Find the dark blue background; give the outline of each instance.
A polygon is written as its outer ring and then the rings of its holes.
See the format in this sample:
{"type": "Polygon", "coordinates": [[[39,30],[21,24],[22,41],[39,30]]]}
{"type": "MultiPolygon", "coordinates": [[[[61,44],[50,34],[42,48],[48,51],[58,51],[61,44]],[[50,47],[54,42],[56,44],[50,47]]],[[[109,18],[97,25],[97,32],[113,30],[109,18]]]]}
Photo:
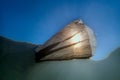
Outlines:
{"type": "Polygon", "coordinates": [[[94,55],[93,59],[97,60],[101,59],[105,57],[112,51],[120,45],[120,4],[119,0],[1,0],[0,3],[0,35],[3,36],[7,37],[14,40],[21,41],[29,42],[37,44],[42,44],[46,41],[57,32],[72,21],[78,19],[82,19],[85,24],[94,30],[97,40],[97,48],[95,56],[94,55]]]}

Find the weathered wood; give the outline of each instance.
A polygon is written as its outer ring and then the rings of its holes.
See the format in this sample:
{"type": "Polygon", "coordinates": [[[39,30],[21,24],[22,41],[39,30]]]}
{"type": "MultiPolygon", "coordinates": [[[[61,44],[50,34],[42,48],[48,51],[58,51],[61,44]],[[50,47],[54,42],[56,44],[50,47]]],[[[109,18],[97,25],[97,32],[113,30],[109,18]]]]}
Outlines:
{"type": "Polygon", "coordinates": [[[92,30],[88,27],[83,24],[80,20],[77,20],[73,22],[66,26],[66,27],[56,34],[51,38],[41,47],[36,48],[36,55],[35,53],[36,58],[36,62],[38,62],[44,60],[63,60],[72,59],[76,59],[80,58],[78,59],[88,58],[92,56],[95,50],[96,44],[96,42],[94,34],[92,30]]]}

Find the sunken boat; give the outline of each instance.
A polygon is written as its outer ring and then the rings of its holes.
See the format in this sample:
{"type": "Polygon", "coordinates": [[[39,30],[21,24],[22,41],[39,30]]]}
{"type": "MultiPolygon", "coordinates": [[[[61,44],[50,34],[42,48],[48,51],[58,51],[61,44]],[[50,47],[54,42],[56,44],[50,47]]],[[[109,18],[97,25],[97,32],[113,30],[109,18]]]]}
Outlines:
{"type": "Polygon", "coordinates": [[[96,45],[96,41],[94,33],[92,29],[91,29],[82,22],[82,20],[76,20],[72,22],[66,26],[52,37],[44,44],[42,46],[38,46],[35,50],[36,54],[35,52],[35,58],[36,62],[44,61],[49,60],[62,60],[79,59],[88,59],[95,53],[96,45]]]}

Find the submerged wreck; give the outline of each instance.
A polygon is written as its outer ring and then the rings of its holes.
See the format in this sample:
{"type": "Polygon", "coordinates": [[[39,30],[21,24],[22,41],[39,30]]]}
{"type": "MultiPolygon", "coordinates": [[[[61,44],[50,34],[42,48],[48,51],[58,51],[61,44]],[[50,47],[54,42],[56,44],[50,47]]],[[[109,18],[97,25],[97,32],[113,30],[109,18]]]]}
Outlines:
{"type": "Polygon", "coordinates": [[[38,62],[46,60],[60,60],[77,59],[87,59],[89,58],[94,54],[96,46],[96,41],[93,31],[88,27],[80,20],[76,20],[69,24],[67,26],[57,33],[51,38],[43,45],[39,47],[38,47],[34,50],[36,51],[35,55],[35,59],[37,63],[38,62]]]}

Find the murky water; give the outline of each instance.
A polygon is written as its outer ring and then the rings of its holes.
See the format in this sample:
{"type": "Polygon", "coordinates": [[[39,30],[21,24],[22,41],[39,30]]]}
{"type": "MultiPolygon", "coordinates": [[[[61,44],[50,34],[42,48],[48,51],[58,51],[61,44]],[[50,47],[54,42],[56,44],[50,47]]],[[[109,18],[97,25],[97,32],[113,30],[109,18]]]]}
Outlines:
{"type": "Polygon", "coordinates": [[[25,43],[24,44],[19,43],[5,42],[5,44],[2,43],[2,46],[0,48],[0,80],[120,80],[120,66],[119,62],[120,60],[120,48],[113,52],[107,59],[100,61],[95,61],[86,59],[82,59],[76,60],[77,59],[65,61],[48,61],[37,63],[35,63],[34,58],[34,51],[32,50],[34,46],[33,45],[31,46],[25,43]]]}

